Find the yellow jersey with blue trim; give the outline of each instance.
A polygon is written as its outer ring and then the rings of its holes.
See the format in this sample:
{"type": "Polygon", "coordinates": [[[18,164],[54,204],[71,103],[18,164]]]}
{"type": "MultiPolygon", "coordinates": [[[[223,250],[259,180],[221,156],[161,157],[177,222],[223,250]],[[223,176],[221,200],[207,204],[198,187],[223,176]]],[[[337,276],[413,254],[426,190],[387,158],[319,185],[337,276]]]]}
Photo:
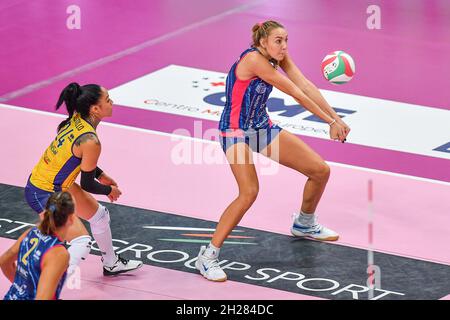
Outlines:
{"type": "Polygon", "coordinates": [[[55,139],[51,142],[50,146],[46,149],[39,162],[34,168],[30,177],[30,182],[37,188],[50,192],[66,191],[74,182],[80,172],[81,158],[76,157],[73,153],[73,146],[77,139],[86,134],[96,134],[95,130],[90,123],[83,119],[79,113],[74,113],[69,122],[59,130],[55,139]]]}

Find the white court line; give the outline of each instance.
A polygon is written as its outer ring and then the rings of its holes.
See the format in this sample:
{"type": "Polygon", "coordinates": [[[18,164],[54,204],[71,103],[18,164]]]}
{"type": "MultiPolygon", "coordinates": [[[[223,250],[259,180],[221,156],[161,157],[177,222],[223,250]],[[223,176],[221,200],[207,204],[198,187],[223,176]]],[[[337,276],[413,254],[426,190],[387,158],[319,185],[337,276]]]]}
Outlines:
{"type": "MultiPolygon", "coordinates": [[[[378,174],[382,174],[397,177],[410,179],[423,182],[427,182],[446,186],[450,186],[450,182],[443,181],[420,177],[409,175],[374,169],[352,165],[328,161],[325,161],[329,164],[336,167],[340,167],[368,172],[378,174]]],[[[219,142],[193,137],[157,131],[118,124],[103,121],[100,125],[140,132],[149,134],[169,137],[177,139],[191,140],[208,144],[218,144],[219,142]]],[[[67,118],[67,116],[55,113],[44,111],[31,109],[3,104],[0,103],[0,108],[32,113],[60,118],[67,118]]]]}
{"type": "MultiPolygon", "coordinates": [[[[143,226],[143,228],[150,229],[164,230],[183,231],[209,231],[213,232],[217,229],[205,228],[200,228],[182,227],[178,227],[160,226],[143,226]]],[[[232,230],[232,232],[244,232],[244,230],[232,230]]]]}
{"type": "Polygon", "coordinates": [[[71,77],[81,73],[98,67],[120,59],[127,56],[138,52],[142,50],[190,31],[207,25],[220,20],[225,17],[244,11],[259,4],[263,0],[256,0],[221,13],[191,24],[153,39],[148,40],[138,45],[126,49],[111,55],[103,57],[94,61],[81,66],[45,80],[34,83],[12,92],[7,93],[0,97],[0,102],[5,102],[11,99],[16,98],[35,91],[50,85],[61,80],[71,77]]]}
{"type": "MultiPolygon", "coordinates": [[[[438,259],[420,257],[410,254],[403,253],[387,250],[389,249],[374,249],[373,248],[374,252],[387,254],[395,256],[399,256],[401,257],[424,261],[426,262],[430,262],[447,265],[450,266],[450,261],[436,260],[438,259]]],[[[340,246],[349,247],[366,251],[370,250],[369,249],[369,247],[361,244],[359,245],[347,242],[340,241],[338,242],[327,242],[327,245],[333,245],[340,246]]],[[[275,233],[283,235],[286,235],[286,233],[282,233],[273,231],[269,231],[267,232],[275,233]]],[[[313,241],[317,241],[321,242],[318,240],[311,240],[313,241]]],[[[264,229],[263,231],[268,231],[264,229]]]]}

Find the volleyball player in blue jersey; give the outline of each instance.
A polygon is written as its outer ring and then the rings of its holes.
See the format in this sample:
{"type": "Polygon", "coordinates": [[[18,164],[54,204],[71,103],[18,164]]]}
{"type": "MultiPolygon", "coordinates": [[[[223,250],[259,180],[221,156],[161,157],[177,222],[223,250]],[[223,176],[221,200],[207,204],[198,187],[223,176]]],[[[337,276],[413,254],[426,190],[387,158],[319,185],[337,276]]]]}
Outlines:
{"type": "Polygon", "coordinates": [[[288,54],[287,47],[288,34],[285,28],[277,21],[267,21],[253,26],[253,45],[242,53],[229,72],[226,83],[226,101],[219,125],[221,133],[220,142],[239,186],[239,195],[226,209],[220,219],[213,237],[208,247],[202,246],[196,264],[197,268],[206,279],[214,281],[224,281],[228,278],[217,262],[220,248],[227,237],[256,199],[259,187],[258,180],[252,158],[252,151],[259,152],[284,165],[306,175],[308,179],[305,186],[300,210],[296,212],[291,231],[294,236],[311,238],[326,241],[335,241],[339,237],[337,233],[317,223],[315,212],[330,175],[330,169],[323,159],[299,138],[273,123],[267,112],[266,103],[273,86],[294,98],[301,105],[328,124],[330,128],[330,138],[344,142],[350,130],[325,100],[315,85],[305,78],[288,54]],[[282,68],[286,76],[277,71],[278,67],[282,68]]]}
{"type": "Polygon", "coordinates": [[[52,194],[48,200],[43,214],[43,218],[39,225],[28,230],[20,236],[13,246],[0,257],[0,266],[4,274],[13,283],[4,298],[6,300],[39,300],[58,299],[65,281],[70,255],[63,245],[63,241],[69,229],[74,223],[74,203],[71,196],[68,192],[58,192],[52,194]]]}

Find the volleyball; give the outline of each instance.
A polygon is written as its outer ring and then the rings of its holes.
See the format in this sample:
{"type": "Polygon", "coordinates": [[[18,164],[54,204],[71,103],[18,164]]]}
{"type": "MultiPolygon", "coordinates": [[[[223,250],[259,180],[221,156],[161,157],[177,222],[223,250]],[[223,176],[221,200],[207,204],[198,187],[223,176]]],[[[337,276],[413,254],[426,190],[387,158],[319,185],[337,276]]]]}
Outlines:
{"type": "Polygon", "coordinates": [[[334,84],[342,84],[346,83],[352,79],[355,73],[355,64],[353,58],[347,53],[343,51],[335,51],[325,56],[325,57],[322,61],[321,67],[322,69],[322,73],[326,80],[334,84]]]}

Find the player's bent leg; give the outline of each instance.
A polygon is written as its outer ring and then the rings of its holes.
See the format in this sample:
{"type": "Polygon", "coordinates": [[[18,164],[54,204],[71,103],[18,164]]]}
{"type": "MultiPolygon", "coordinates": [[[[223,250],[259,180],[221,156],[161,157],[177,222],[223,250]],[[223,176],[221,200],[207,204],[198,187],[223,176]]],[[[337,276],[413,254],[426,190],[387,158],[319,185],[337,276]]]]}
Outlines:
{"type": "Polygon", "coordinates": [[[98,202],[92,195],[81,189],[81,188],[78,184],[74,183],[69,190],[76,200],[76,211],[77,215],[87,220],[90,224],[92,234],[102,254],[103,270],[104,275],[114,275],[134,270],[139,268],[143,265],[141,261],[124,259],[115,253],[112,243],[112,237],[110,225],[110,215],[108,209],[98,202]]]}
{"type": "Polygon", "coordinates": [[[77,183],[73,183],[68,190],[75,200],[76,203],[75,210],[76,215],[84,220],[88,221],[97,211],[99,205],[96,199],[90,194],[82,189],[77,183]]]}
{"type": "Polygon", "coordinates": [[[70,275],[79,264],[86,259],[90,252],[92,244],[92,240],[87,230],[80,219],[75,216],[73,221],[75,222],[69,227],[66,235],[64,240],[66,241],[69,246],[68,251],[70,255],[68,274],[70,275]]]}
{"type": "Polygon", "coordinates": [[[238,184],[239,190],[239,195],[225,210],[220,219],[211,242],[208,247],[202,245],[196,263],[196,267],[205,278],[211,281],[221,282],[226,280],[227,276],[220,266],[218,258],[221,246],[234,227],[239,223],[243,216],[253,203],[257,197],[259,186],[250,148],[244,143],[237,143],[227,149],[226,154],[230,166],[238,184]]]}
{"type": "Polygon", "coordinates": [[[317,222],[317,217],[314,213],[324,191],[330,175],[330,168],[320,156],[299,138],[286,130],[282,130],[277,138],[278,145],[271,145],[270,153],[265,150],[262,153],[274,160],[307,176],[308,178],[304,188],[303,198],[300,211],[295,213],[291,232],[294,236],[301,237],[306,237],[318,240],[327,241],[333,241],[338,240],[339,236],[336,232],[323,226],[317,222]],[[274,150],[277,152],[275,155],[274,150]]]}

